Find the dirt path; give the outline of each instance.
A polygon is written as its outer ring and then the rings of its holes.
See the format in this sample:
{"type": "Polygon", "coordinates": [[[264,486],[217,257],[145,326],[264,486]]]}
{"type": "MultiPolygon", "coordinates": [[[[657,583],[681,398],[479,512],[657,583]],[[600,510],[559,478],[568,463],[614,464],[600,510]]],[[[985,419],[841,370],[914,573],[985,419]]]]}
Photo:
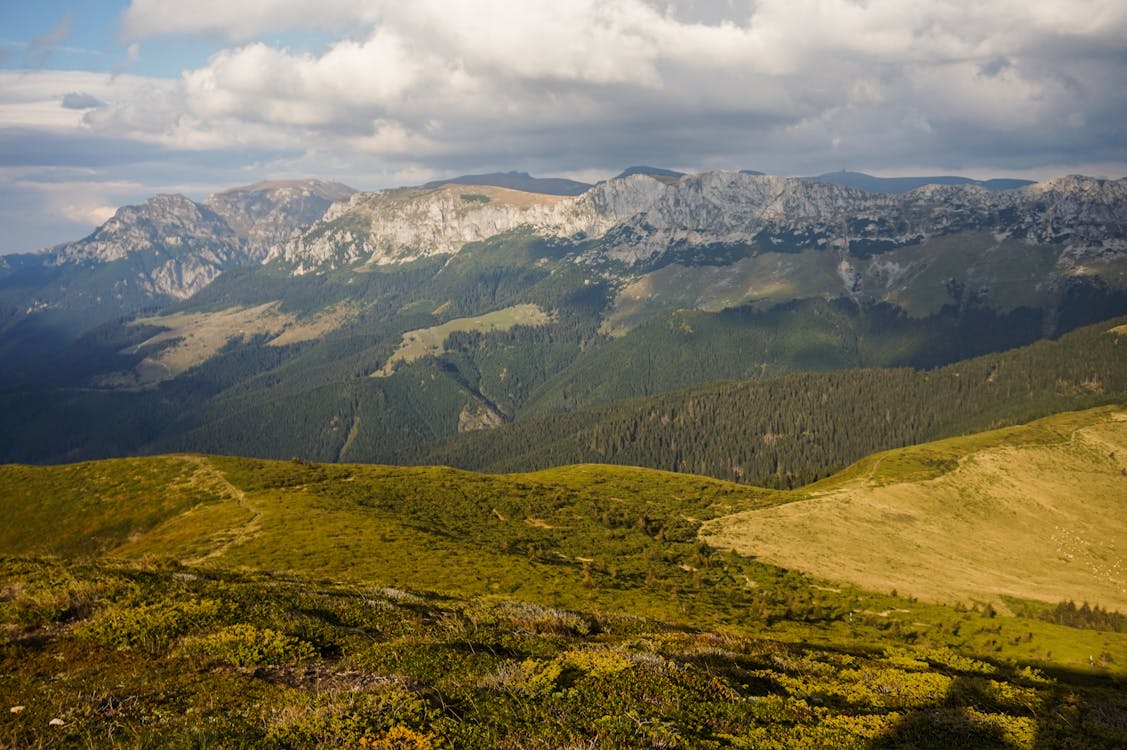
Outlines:
{"type": "Polygon", "coordinates": [[[196,465],[206,478],[207,482],[221,493],[229,497],[249,514],[249,520],[240,526],[227,529],[214,535],[211,541],[216,545],[205,555],[183,560],[187,564],[197,564],[221,556],[235,546],[242,544],[254,537],[261,531],[262,511],[249,501],[245,492],[233,484],[203,456],[185,456],[186,460],[196,465]]]}

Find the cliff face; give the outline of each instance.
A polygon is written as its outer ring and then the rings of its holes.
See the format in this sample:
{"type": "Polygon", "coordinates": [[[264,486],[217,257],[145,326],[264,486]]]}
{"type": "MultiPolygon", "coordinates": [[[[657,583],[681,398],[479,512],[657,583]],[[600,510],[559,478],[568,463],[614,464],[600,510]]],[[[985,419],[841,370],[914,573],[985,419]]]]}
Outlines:
{"type": "Polygon", "coordinates": [[[346,200],[355,193],[354,189],[339,183],[314,180],[292,180],[263,182],[218,193],[208,198],[203,204],[224,218],[243,244],[245,252],[249,259],[260,261],[287,241],[295,233],[322,218],[333,203],[346,200]]]}
{"type": "MultiPolygon", "coordinates": [[[[459,252],[464,246],[523,226],[544,237],[575,242],[573,260],[603,268],[619,279],[629,278],[673,260],[686,251],[709,253],[716,247],[749,248],[759,253],[825,250],[836,254],[837,273],[847,294],[857,288],[864,261],[890,279],[904,263],[888,253],[967,231],[993,236],[997,242],[1014,241],[1053,247],[1056,276],[1083,273],[1092,263],[1117,263],[1127,258],[1127,182],[1071,176],[1012,190],[990,190],[978,185],[929,185],[900,194],[872,193],[820,181],[733,172],[715,172],[677,177],[635,173],[603,182],[576,196],[529,193],[503,187],[454,184],[359,193],[343,185],[312,180],[268,182],[221,192],[198,204],[181,195],[158,195],[137,206],[126,206],[85,239],[11,261],[24,270],[33,265],[67,275],[69,269],[99,267],[99,280],[83,292],[96,304],[118,299],[118,315],[152,302],[188,299],[229,268],[275,262],[294,276],[350,267],[394,264],[459,252]]],[[[49,282],[11,294],[13,311],[65,307],[78,287],[49,282]]],[[[12,272],[0,266],[0,281],[12,272]]]]}
{"type": "Polygon", "coordinates": [[[241,258],[240,242],[224,218],[205,206],[196,203],[181,195],[158,195],[140,205],[123,207],[113,217],[85,239],[57,247],[46,258],[47,263],[55,266],[96,265],[119,262],[123,265],[120,284],[134,287],[153,297],[184,299],[193,295],[209,283],[226,268],[239,262],[241,258]]]}
{"type": "Polygon", "coordinates": [[[673,247],[721,244],[757,244],[766,250],[825,247],[862,257],[961,231],[991,231],[999,238],[1072,246],[1082,250],[1123,252],[1127,247],[1127,180],[1108,181],[1079,177],[1064,178],[1012,191],[993,191],[977,186],[927,186],[899,195],[868,193],[846,187],[791,178],[720,172],[687,177],[661,191],[648,205],[637,205],[637,212],[615,227],[600,251],[608,257],[628,263],[647,260],[673,247]]]}
{"type": "Polygon", "coordinates": [[[58,246],[43,254],[44,264],[59,267],[123,263],[117,287],[130,286],[151,298],[186,299],[201,290],[228,268],[259,262],[300,228],[317,221],[335,200],[344,200],[356,191],[339,184],[310,180],[260,183],[219,193],[198,204],[182,195],[158,195],[139,205],[122,207],[114,216],[85,239],[58,246]]]}
{"type": "Polygon", "coordinates": [[[323,218],[269,256],[293,265],[297,273],[347,266],[359,262],[378,265],[409,262],[426,256],[454,254],[468,243],[482,240],[521,226],[529,226],[554,235],[560,223],[560,204],[568,201],[560,196],[528,193],[491,186],[444,185],[436,188],[407,188],[359,194],[330,208],[323,218]]]}
{"type": "Polygon", "coordinates": [[[1127,183],[1079,177],[1063,178],[1017,190],[994,191],[975,185],[930,185],[902,194],[879,194],[817,181],[733,172],[712,172],[668,181],[639,173],[604,182],[576,197],[547,196],[491,187],[446,186],[430,189],[406,189],[360,194],[333,206],[321,220],[268,257],[291,264],[298,274],[361,263],[388,264],[456,253],[465,245],[524,225],[548,237],[602,239],[580,258],[589,262],[608,260],[629,266],[650,261],[671,250],[714,245],[756,245],[766,251],[824,247],[861,258],[960,231],[991,231],[1001,238],[1074,247],[1072,255],[1124,251],[1127,234],[1127,183]]]}

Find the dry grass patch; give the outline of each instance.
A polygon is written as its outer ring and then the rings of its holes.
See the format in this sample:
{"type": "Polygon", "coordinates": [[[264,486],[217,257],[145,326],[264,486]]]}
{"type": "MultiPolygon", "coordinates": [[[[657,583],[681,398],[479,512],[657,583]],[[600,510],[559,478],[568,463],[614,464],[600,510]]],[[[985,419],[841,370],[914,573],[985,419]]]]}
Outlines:
{"type": "Polygon", "coordinates": [[[518,325],[541,326],[550,322],[551,316],[535,304],[521,304],[478,316],[451,320],[438,326],[410,331],[403,334],[400,344],[381,369],[372,373],[371,377],[386,377],[392,374],[396,365],[401,362],[411,362],[427,356],[439,355],[443,350],[444,342],[451,333],[476,331],[483,332],[508,330],[518,325]]]}
{"type": "MultiPolygon", "coordinates": [[[[999,594],[1049,602],[1073,599],[1124,611],[1127,607],[1127,426],[1115,409],[1089,411],[1062,442],[1024,441],[1021,429],[1008,431],[1005,444],[994,445],[982,435],[961,439],[966,450],[955,468],[938,476],[889,483],[874,471],[786,505],[732,515],[706,524],[701,533],[707,542],[783,566],[877,590],[894,589],[934,601],[998,600],[999,594]]],[[[1043,424],[1069,419],[1076,423],[1076,414],[1042,420],[1043,424]]],[[[945,452],[960,444],[946,440],[945,452]]]]}
{"type": "Polygon", "coordinates": [[[179,313],[136,319],[133,325],[150,325],[166,329],[128,351],[138,351],[170,342],[173,344],[147,357],[131,372],[115,374],[103,384],[130,387],[143,386],[174,378],[188,369],[202,364],[218,354],[233,339],[244,340],[262,335],[274,337],[267,343],[275,347],[319,338],[344,324],[355,312],[352,306],[344,303],[335,305],[310,318],[300,318],[295,313],[282,312],[280,302],[274,301],[251,307],[234,307],[212,312],[179,313]]]}

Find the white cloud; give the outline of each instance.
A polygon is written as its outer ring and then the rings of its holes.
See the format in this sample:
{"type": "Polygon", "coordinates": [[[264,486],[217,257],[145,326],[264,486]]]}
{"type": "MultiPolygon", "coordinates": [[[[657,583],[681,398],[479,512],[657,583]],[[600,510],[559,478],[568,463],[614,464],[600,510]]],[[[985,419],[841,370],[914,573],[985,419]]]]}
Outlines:
{"type": "Polygon", "coordinates": [[[282,125],[329,126],[357,113],[370,113],[395,104],[419,79],[418,67],[396,34],[380,30],[363,42],[344,41],[333,45],[324,55],[294,54],[258,43],[215,55],[206,67],[184,73],[186,107],[195,116],[205,118],[234,116],[250,121],[272,122],[282,125]]]}
{"type": "MultiPolygon", "coordinates": [[[[518,168],[542,174],[612,174],[629,163],[647,162],[688,169],[748,167],[795,175],[845,167],[896,173],[904,168],[1027,173],[1074,164],[1118,176],[1127,171],[1126,4],[1120,0],[866,0],[572,0],[554,4],[512,0],[322,0],[314,6],[299,0],[199,0],[193,3],[135,0],[121,19],[127,65],[170,35],[207,35],[225,46],[204,63],[174,79],[81,73],[0,71],[0,132],[17,163],[61,164],[90,142],[108,144],[93,157],[78,153],[80,165],[97,162],[108,180],[129,177],[141,162],[168,163],[167,170],[197,168],[186,153],[207,161],[191,178],[202,183],[236,184],[279,175],[337,177],[365,189],[463,172],[518,168]],[[272,33],[321,31],[317,52],[282,47],[272,33]],[[23,132],[81,140],[68,151],[53,140],[20,150],[23,132]],[[64,97],[77,91],[105,104],[86,110],[63,108],[64,97]]],[[[162,170],[159,184],[175,181],[162,170]]]]}
{"type": "Polygon", "coordinates": [[[270,32],[307,29],[338,30],[359,23],[370,23],[378,18],[379,3],[362,0],[319,0],[314,4],[301,0],[198,0],[188,3],[177,0],[134,0],[122,16],[122,35],[130,41],[169,35],[202,34],[233,41],[245,41],[270,32]]]}

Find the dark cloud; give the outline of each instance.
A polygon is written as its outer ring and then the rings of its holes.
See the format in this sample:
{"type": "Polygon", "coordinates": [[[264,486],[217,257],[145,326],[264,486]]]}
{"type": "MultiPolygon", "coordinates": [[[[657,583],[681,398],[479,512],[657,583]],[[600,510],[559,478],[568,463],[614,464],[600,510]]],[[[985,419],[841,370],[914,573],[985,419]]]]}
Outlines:
{"type": "Polygon", "coordinates": [[[979,66],[979,73],[984,76],[993,77],[1012,67],[1012,63],[1009,58],[1000,56],[986,62],[979,66]]]}
{"type": "Polygon", "coordinates": [[[23,128],[0,128],[0,162],[8,167],[98,167],[134,163],[167,157],[169,152],[160,146],[127,139],[115,139],[80,131],[59,132],[34,130],[23,128]]]}
{"type": "Polygon", "coordinates": [[[93,95],[80,92],[72,92],[63,96],[62,101],[62,106],[67,109],[81,110],[97,108],[103,106],[105,102],[93,95]]]}

